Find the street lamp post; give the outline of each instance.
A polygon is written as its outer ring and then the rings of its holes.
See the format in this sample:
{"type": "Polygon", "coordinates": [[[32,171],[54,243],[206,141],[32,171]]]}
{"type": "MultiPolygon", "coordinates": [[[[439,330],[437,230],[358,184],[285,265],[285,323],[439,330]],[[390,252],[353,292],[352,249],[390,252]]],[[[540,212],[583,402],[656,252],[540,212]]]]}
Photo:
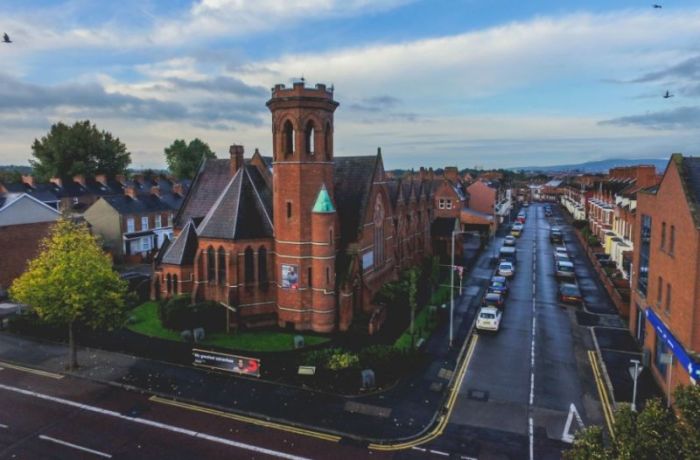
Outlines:
{"type": "MultiPolygon", "coordinates": [[[[453,325],[454,303],[454,289],[455,255],[455,236],[458,234],[463,234],[468,232],[457,230],[453,230],[451,236],[451,262],[450,269],[451,273],[450,280],[451,291],[450,294],[450,307],[449,330],[449,348],[452,348],[453,344],[453,325]]],[[[461,288],[461,278],[460,276],[460,290],[461,288]]]]}
{"type": "Polygon", "coordinates": [[[633,391],[631,409],[634,412],[636,412],[636,404],[637,388],[637,384],[638,378],[641,372],[642,368],[640,368],[640,361],[636,359],[631,359],[630,362],[635,366],[629,368],[631,374],[633,378],[633,391]]]}

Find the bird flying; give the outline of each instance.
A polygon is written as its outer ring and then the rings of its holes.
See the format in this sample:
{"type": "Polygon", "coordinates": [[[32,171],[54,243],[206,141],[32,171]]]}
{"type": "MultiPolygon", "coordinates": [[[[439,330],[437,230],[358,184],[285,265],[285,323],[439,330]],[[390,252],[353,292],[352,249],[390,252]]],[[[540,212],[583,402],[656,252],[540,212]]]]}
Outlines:
{"type": "Polygon", "coordinates": [[[653,8],[657,9],[661,9],[662,7],[662,5],[658,4],[653,4],[653,6],[652,4],[653,8]]]}
{"type": "Polygon", "coordinates": [[[4,33],[3,38],[3,42],[6,43],[12,43],[12,41],[7,33],[4,33]]]}
{"type": "Polygon", "coordinates": [[[674,97],[675,96],[668,91],[667,90],[663,97],[664,98],[666,99],[674,97]]]}

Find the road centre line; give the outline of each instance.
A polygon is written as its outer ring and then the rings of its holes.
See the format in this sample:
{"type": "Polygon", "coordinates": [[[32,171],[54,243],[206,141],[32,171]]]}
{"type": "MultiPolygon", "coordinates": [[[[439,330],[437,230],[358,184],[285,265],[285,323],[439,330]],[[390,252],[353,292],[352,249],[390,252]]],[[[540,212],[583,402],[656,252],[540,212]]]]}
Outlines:
{"type": "Polygon", "coordinates": [[[43,435],[40,435],[39,438],[45,441],[51,442],[57,444],[72,448],[106,458],[112,458],[112,455],[110,454],[95,450],[82,446],[47,436],[43,435]]]}
{"type": "Polygon", "coordinates": [[[305,457],[298,456],[241,442],[215,436],[180,427],[142,418],[129,416],[113,411],[49,395],[2,384],[0,384],[0,389],[48,401],[115,418],[180,434],[213,442],[253,452],[291,460],[310,460],[305,457]]]}

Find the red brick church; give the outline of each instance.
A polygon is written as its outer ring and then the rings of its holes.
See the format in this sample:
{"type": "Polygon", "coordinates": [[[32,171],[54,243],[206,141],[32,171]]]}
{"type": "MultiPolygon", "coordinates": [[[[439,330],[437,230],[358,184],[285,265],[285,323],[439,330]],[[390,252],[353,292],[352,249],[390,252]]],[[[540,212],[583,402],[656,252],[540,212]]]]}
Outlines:
{"type": "Polygon", "coordinates": [[[358,314],[381,323],[382,308],[371,303],[374,295],[383,284],[395,279],[401,269],[417,264],[432,253],[431,226],[433,222],[434,190],[439,180],[414,177],[401,180],[387,179],[381,155],[334,157],[334,112],[339,104],[333,98],[333,92],[320,83],[311,89],[300,82],[289,88],[276,84],[267,105],[272,114],[273,158],[264,157],[256,150],[251,159],[245,159],[243,146],[232,145],[229,159],[214,159],[203,162],[174,221],[176,238],[161,251],[155,263],[154,296],[162,298],[185,293],[192,295],[193,301],[214,300],[226,308],[229,329],[275,325],[282,327],[325,333],[347,329],[358,314]]]}

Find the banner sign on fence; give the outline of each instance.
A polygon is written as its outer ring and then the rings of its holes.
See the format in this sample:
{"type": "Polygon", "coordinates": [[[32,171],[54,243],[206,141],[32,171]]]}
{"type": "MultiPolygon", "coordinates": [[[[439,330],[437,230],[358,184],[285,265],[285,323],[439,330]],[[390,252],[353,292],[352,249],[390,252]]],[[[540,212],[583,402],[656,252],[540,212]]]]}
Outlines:
{"type": "Polygon", "coordinates": [[[193,364],[196,366],[226,371],[244,375],[260,377],[260,360],[256,358],[247,357],[223,353],[208,350],[196,349],[192,350],[194,360],[193,364]]]}

